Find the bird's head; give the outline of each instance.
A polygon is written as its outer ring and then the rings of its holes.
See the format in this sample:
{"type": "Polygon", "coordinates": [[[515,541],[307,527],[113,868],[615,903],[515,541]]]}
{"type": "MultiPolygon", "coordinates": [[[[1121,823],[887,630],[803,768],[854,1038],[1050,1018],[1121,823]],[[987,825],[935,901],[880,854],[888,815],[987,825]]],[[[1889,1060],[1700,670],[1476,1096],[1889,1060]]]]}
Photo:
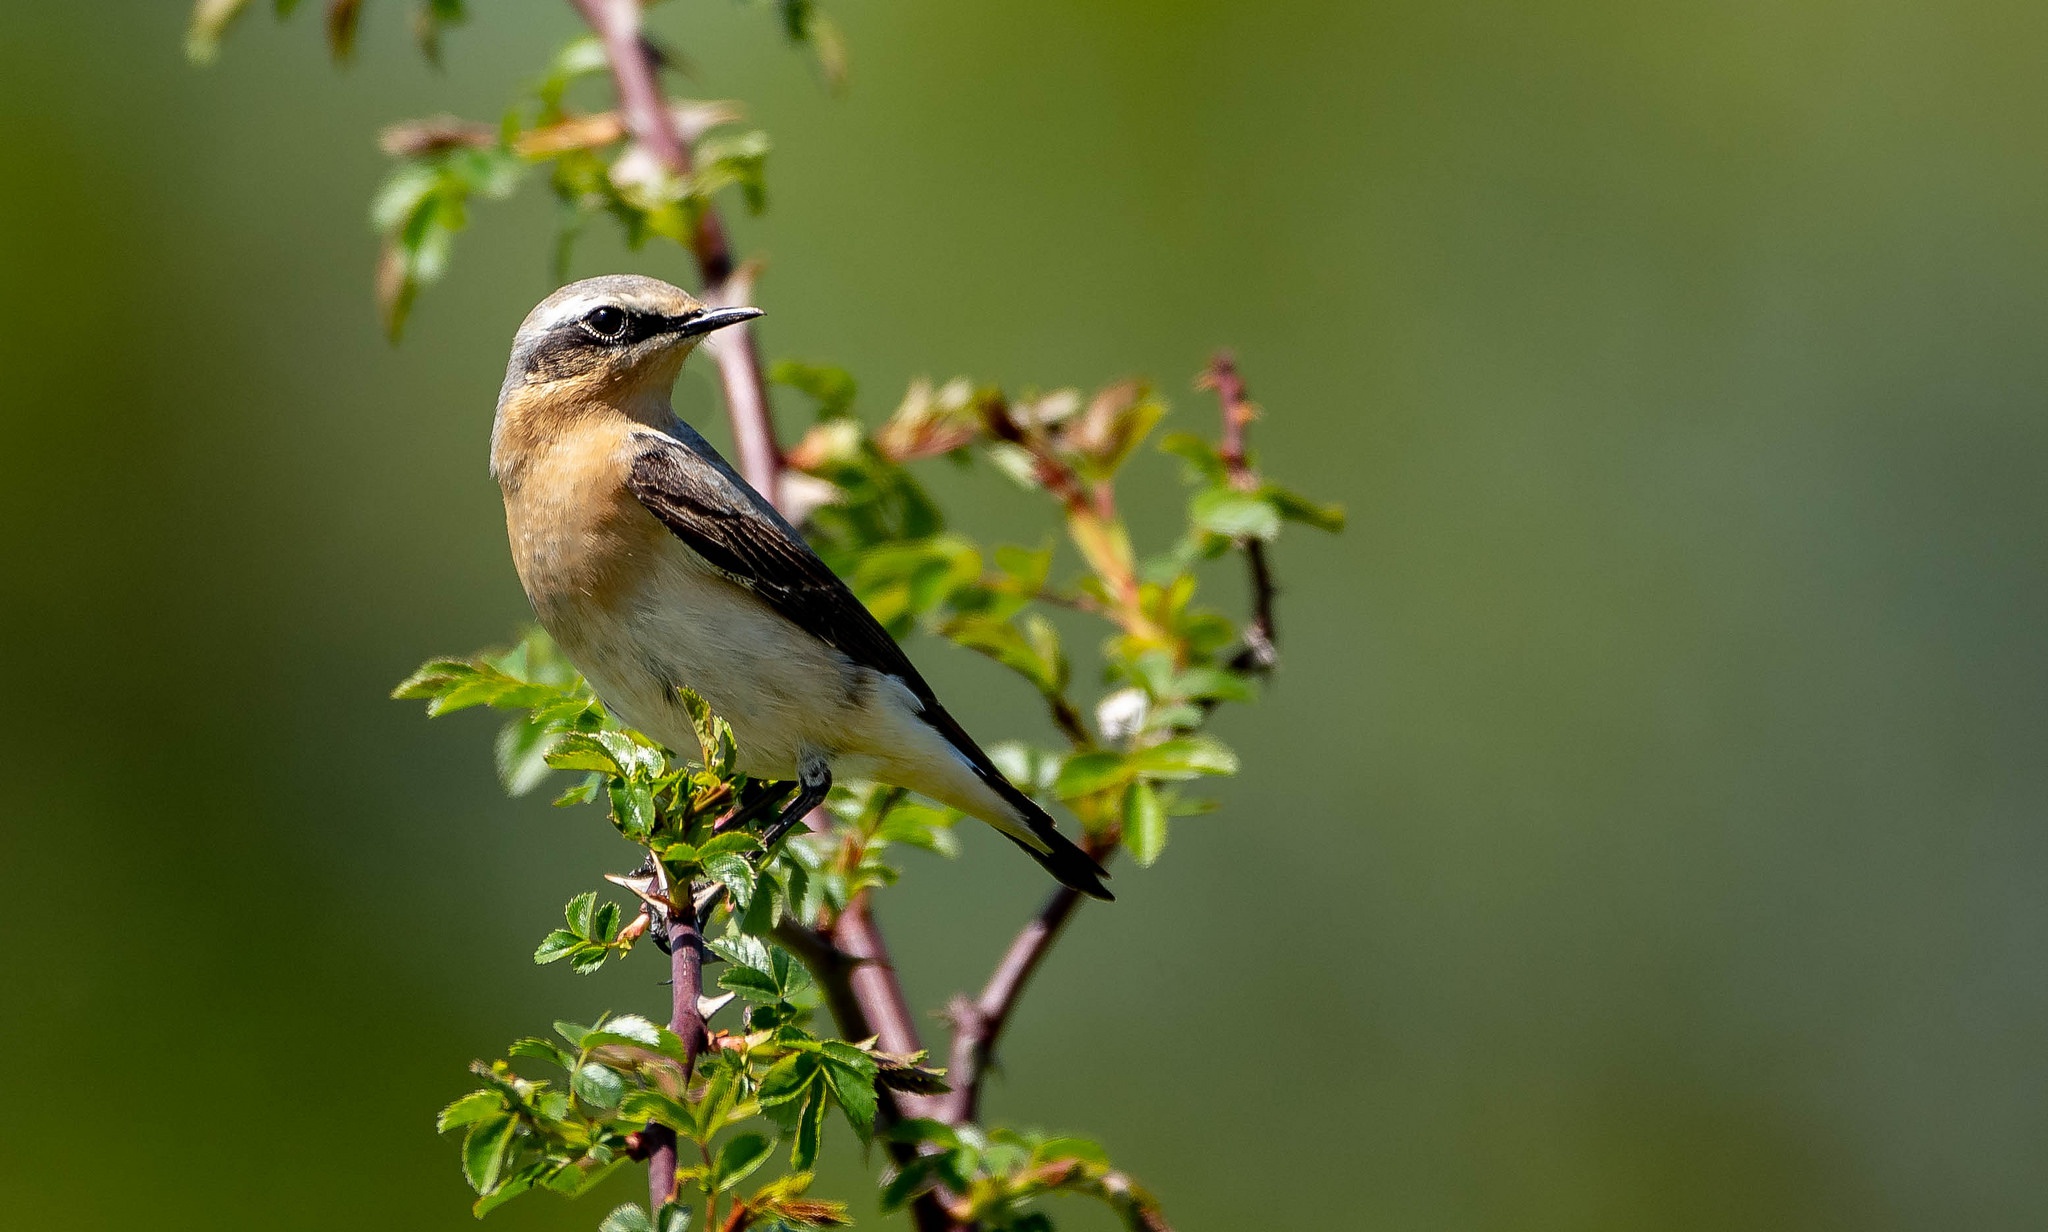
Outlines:
{"type": "Polygon", "coordinates": [[[763,315],[752,307],[709,307],[680,289],[658,279],[636,275],[613,275],[582,280],[559,289],[533,309],[516,333],[500,405],[517,393],[582,400],[596,398],[619,406],[648,397],[665,404],[683,360],[710,333],[763,315]]]}

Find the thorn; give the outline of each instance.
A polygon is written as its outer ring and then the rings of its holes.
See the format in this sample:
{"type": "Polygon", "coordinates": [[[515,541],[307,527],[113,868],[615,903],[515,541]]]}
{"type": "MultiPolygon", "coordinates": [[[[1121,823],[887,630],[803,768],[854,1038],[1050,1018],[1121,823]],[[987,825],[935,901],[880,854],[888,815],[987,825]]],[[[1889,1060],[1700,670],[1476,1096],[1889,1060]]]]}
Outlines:
{"type": "Polygon", "coordinates": [[[721,996],[715,997],[699,996],[697,1004],[699,1015],[703,1020],[708,1020],[735,999],[736,994],[729,992],[721,996]]]}

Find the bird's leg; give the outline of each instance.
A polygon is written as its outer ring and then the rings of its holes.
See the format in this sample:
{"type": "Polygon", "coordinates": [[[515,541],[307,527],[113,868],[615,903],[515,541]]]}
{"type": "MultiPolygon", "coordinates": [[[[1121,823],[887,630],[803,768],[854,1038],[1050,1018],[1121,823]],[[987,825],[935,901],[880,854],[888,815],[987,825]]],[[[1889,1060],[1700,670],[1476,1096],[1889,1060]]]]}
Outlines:
{"type": "Polygon", "coordinates": [[[830,767],[825,758],[814,753],[805,753],[799,760],[796,797],[786,806],[776,820],[762,836],[764,851],[773,851],[780,840],[809,813],[825,801],[832,783],[830,767]]]}

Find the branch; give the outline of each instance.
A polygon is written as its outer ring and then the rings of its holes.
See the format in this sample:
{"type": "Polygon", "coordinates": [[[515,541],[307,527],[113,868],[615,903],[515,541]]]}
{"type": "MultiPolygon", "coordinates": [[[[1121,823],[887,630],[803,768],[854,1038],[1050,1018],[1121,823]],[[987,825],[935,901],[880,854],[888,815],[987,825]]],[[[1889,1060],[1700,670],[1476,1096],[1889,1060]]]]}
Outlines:
{"type": "MultiPolygon", "coordinates": [[[[684,1083],[686,1091],[694,1063],[706,1044],[706,1029],[698,1003],[702,988],[702,939],[696,910],[690,896],[670,894],[681,901],[667,912],[667,940],[671,961],[672,999],[671,1029],[682,1040],[685,1052],[684,1083]]],[[[649,1164],[650,1210],[659,1212],[663,1204],[674,1198],[677,1163],[677,1141],[674,1131],[658,1124],[650,1124],[641,1139],[652,1149],[649,1164]]]]}
{"type": "MultiPolygon", "coordinates": [[[[602,41],[627,129],[634,141],[660,161],[669,173],[683,180],[693,175],[692,152],[680,133],[660,88],[658,55],[641,34],[639,0],[570,0],[602,41]]],[[[718,366],[741,473],[760,492],[780,504],[781,457],[774,434],[758,350],[749,324],[728,328],[711,351],[718,366]]],[[[698,210],[691,246],[707,300],[715,305],[733,305],[747,297],[752,287],[745,271],[736,264],[723,224],[707,202],[698,210]]]]}

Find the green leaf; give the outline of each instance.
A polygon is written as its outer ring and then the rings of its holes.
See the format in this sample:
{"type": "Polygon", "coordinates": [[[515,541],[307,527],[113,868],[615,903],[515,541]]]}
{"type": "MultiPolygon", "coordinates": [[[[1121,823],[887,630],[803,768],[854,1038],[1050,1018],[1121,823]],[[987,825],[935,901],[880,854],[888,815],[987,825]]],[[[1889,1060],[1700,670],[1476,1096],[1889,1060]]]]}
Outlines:
{"type": "Polygon", "coordinates": [[[528,719],[512,719],[502,728],[494,745],[495,764],[502,784],[510,796],[519,797],[528,794],[542,782],[551,770],[545,757],[560,737],[548,724],[528,719]]]}
{"type": "Polygon", "coordinates": [[[663,1204],[657,1216],[655,1232],[688,1232],[693,1219],[693,1209],[682,1202],[671,1201],[663,1204]]]}
{"type": "Polygon", "coordinates": [[[437,1120],[437,1132],[445,1132],[453,1128],[470,1125],[504,1114],[506,1110],[506,1098],[503,1093],[495,1090],[478,1090],[465,1095],[452,1102],[439,1113],[437,1120]]]}
{"type": "Polygon", "coordinates": [[[227,28],[246,8],[249,0],[200,0],[194,7],[186,37],[185,48],[188,58],[196,64],[211,63],[217,56],[220,42],[227,28]]]}
{"type": "Polygon", "coordinates": [[[585,891],[572,898],[565,906],[565,919],[571,931],[579,938],[587,938],[591,937],[596,898],[595,891],[585,891]]]}
{"type": "Polygon", "coordinates": [[[549,933],[536,950],[534,954],[534,962],[538,965],[545,965],[567,957],[581,947],[585,943],[575,934],[561,928],[549,933]]]}
{"type": "Polygon", "coordinates": [[[644,779],[616,780],[608,784],[607,789],[613,822],[623,836],[635,842],[642,842],[651,834],[657,817],[652,785],[644,779]]]}
{"type": "Polygon", "coordinates": [[[554,807],[566,807],[589,802],[595,798],[597,791],[604,780],[602,774],[590,773],[580,783],[567,789],[552,802],[554,807]]]}
{"type": "Polygon", "coordinates": [[[464,1141],[463,1162],[465,1177],[477,1193],[486,1194],[497,1188],[505,1164],[510,1155],[519,1123],[517,1119],[507,1114],[476,1121],[471,1127],[464,1141]]]}
{"type": "Polygon", "coordinates": [[[550,1062],[567,1071],[573,1070],[576,1058],[552,1041],[529,1037],[514,1042],[508,1050],[508,1057],[526,1057],[550,1062]]]}
{"type": "Polygon", "coordinates": [[[625,1092],[625,1081],[623,1076],[607,1067],[596,1063],[586,1063],[576,1071],[570,1086],[578,1100],[595,1110],[608,1111],[617,1108],[625,1092]]]}
{"type": "Polygon", "coordinates": [[[1259,495],[1224,486],[1212,488],[1196,495],[1190,503],[1190,516],[1195,525],[1208,532],[1232,538],[1272,539],[1279,533],[1282,515],[1274,505],[1259,495]]]}
{"type": "Polygon", "coordinates": [[[1123,843],[1141,866],[1148,867],[1155,863],[1167,840],[1168,821],[1165,810],[1155,790],[1143,780],[1135,780],[1127,788],[1124,801],[1123,843]]]}
{"type": "Polygon", "coordinates": [[[1346,523],[1346,512],[1341,504],[1315,502],[1290,490],[1269,484],[1264,491],[1265,497],[1284,519],[1306,524],[1331,533],[1342,532],[1346,523]]]}
{"type": "Polygon", "coordinates": [[[495,1190],[479,1197],[472,1205],[472,1216],[479,1218],[531,1189],[537,1181],[541,1179],[552,1166],[545,1161],[536,1161],[503,1180],[495,1190]]]}
{"type": "Polygon", "coordinates": [[[1211,443],[1192,433],[1176,432],[1163,437],[1157,447],[1162,451],[1179,457],[1187,464],[1190,481],[1220,484],[1227,480],[1227,470],[1211,443]]]}
{"type": "Polygon", "coordinates": [[[776,1062],[761,1079],[756,1098],[763,1107],[773,1107],[798,1098],[808,1090],[817,1075],[819,1064],[813,1054],[793,1053],[776,1062]]]}
{"type": "Polygon", "coordinates": [[[1130,762],[1135,771],[1163,779],[1186,779],[1201,775],[1224,775],[1237,773],[1239,765],[1236,755],[1219,741],[1206,735],[1189,735],[1175,738],[1131,755],[1130,762]]]}
{"type": "Polygon", "coordinates": [[[708,948],[731,963],[767,974],[771,973],[773,968],[768,944],[758,938],[737,934],[728,934],[707,942],[708,948]]]}
{"type": "Polygon", "coordinates": [[[1077,1137],[1061,1137],[1045,1140],[1033,1148],[1032,1157],[1035,1162],[1047,1162],[1065,1159],[1074,1159],[1105,1168],[1111,1165],[1106,1153],[1100,1145],[1088,1139],[1077,1137]]]}
{"type": "Polygon", "coordinates": [[[827,1100],[824,1090],[818,1086],[813,1086],[800,1116],[790,1158],[791,1170],[802,1172],[811,1170],[815,1165],[818,1154],[827,1100]]]}
{"type": "Polygon", "coordinates": [[[817,412],[820,419],[839,418],[851,415],[857,390],[854,378],[844,369],[783,359],[773,364],[768,372],[770,381],[796,389],[810,397],[817,403],[817,412]]]}
{"type": "Polygon", "coordinates": [[[627,1203],[616,1208],[600,1223],[598,1232],[657,1232],[645,1209],[635,1203],[627,1203]]]}
{"type": "Polygon", "coordinates": [[[743,967],[733,967],[722,973],[718,979],[719,986],[740,995],[747,1000],[759,1004],[771,1004],[782,999],[782,991],[773,978],[766,973],[743,967]]]}
{"type": "Polygon", "coordinates": [[[760,850],[760,841],[753,835],[740,830],[733,830],[715,835],[697,847],[698,859],[707,859],[715,855],[745,853],[760,850]]]}
{"type": "Polygon", "coordinates": [[[621,775],[623,771],[607,745],[598,739],[598,733],[570,733],[563,736],[545,758],[548,765],[557,769],[591,771],[608,775],[621,775]]]}
{"type": "Polygon", "coordinates": [[[722,1147],[713,1164],[711,1179],[715,1192],[724,1192],[732,1188],[762,1165],[772,1152],[772,1140],[758,1133],[746,1133],[735,1136],[722,1147]]]}
{"type": "Polygon", "coordinates": [[[1135,772],[1130,759],[1123,754],[1106,749],[1075,754],[1062,766],[1054,786],[1055,795],[1070,800],[1123,786],[1135,772]]]}
{"type": "Polygon", "coordinates": [[[828,1056],[824,1066],[824,1072],[836,1099],[851,1125],[864,1142],[871,1136],[877,1108],[877,1098],[874,1088],[874,1073],[871,1061],[865,1071],[828,1056]]]}
{"type": "Polygon", "coordinates": [[[751,900],[754,890],[755,876],[753,866],[746,860],[737,855],[729,854],[713,855],[703,860],[703,868],[707,876],[725,886],[742,911],[751,900]]]}

